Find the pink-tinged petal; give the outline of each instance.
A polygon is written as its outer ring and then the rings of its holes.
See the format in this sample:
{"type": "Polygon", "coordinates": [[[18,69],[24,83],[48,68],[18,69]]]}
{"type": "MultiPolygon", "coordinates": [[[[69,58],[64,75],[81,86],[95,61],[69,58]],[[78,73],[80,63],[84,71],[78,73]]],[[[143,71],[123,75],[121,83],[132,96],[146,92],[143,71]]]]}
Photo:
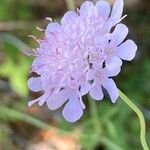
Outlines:
{"type": "Polygon", "coordinates": [[[65,89],[61,91],[56,94],[53,95],[48,98],[46,102],[47,102],[47,105],[50,110],[55,110],[59,108],[68,100],[69,96],[69,91],[66,89],[65,89]]]}
{"type": "Polygon", "coordinates": [[[91,85],[90,92],[90,96],[95,100],[102,100],[104,96],[102,90],[101,84],[97,81],[93,81],[95,82],[91,85]]]}
{"type": "Polygon", "coordinates": [[[86,1],[81,5],[80,10],[80,15],[82,16],[83,14],[83,16],[91,13],[94,8],[94,6],[93,2],[89,1],[86,1]]]}
{"type": "Polygon", "coordinates": [[[95,70],[94,69],[90,69],[87,71],[86,78],[87,81],[92,80],[95,78],[95,70]]]}
{"type": "Polygon", "coordinates": [[[112,23],[112,25],[116,25],[120,20],[123,12],[123,8],[124,4],[123,0],[115,0],[115,2],[113,6],[112,11],[110,18],[110,19],[112,23]]]}
{"type": "Polygon", "coordinates": [[[110,12],[110,4],[108,2],[104,1],[98,1],[95,6],[96,6],[97,10],[98,8],[99,15],[101,15],[104,20],[107,20],[109,16],[110,12]]]}
{"type": "Polygon", "coordinates": [[[106,68],[109,70],[114,70],[121,67],[122,65],[122,61],[118,56],[114,56],[114,57],[107,58],[106,61],[106,68]]]}
{"type": "Polygon", "coordinates": [[[102,85],[107,91],[110,97],[112,102],[115,103],[119,96],[118,88],[117,87],[115,83],[112,79],[107,78],[103,79],[102,84],[102,85]]]}
{"type": "Polygon", "coordinates": [[[105,67],[103,70],[104,75],[108,77],[111,77],[116,76],[120,73],[121,69],[121,67],[113,69],[114,70],[109,70],[105,67]]]}
{"type": "Polygon", "coordinates": [[[79,86],[79,82],[78,84],[77,80],[73,80],[69,79],[68,82],[68,86],[73,89],[77,89],[79,86]]]}
{"type": "Polygon", "coordinates": [[[30,89],[31,90],[35,92],[41,91],[42,89],[41,77],[34,77],[36,78],[32,77],[28,80],[28,86],[30,89]]]}
{"type": "Polygon", "coordinates": [[[122,44],[118,47],[116,51],[117,51],[117,55],[122,59],[124,60],[131,61],[135,56],[137,49],[137,45],[133,42],[135,41],[129,40],[128,40],[122,44]]]}
{"type": "Polygon", "coordinates": [[[89,92],[90,86],[89,82],[84,82],[81,86],[80,92],[82,96],[87,94],[89,92]]]}
{"type": "Polygon", "coordinates": [[[56,30],[58,30],[59,27],[60,29],[60,24],[56,23],[52,23],[48,24],[48,26],[46,28],[45,32],[45,36],[48,38],[55,34],[56,30]]]}
{"type": "Polygon", "coordinates": [[[117,24],[119,25],[116,25],[115,29],[112,34],[111,37],[111,44],[115,47],[116,47],[123,42],[123,41],[126,37],[128,33],[128,29],[126,25],[122,24],[117,24]]]}
{"type": "Polygon", "coordinates": [[[80,119],[83,114],[83,110],[79,100],[78,95],[74,95],[74,93],[69,99],[69,100],[65,106],[62,113],[65,119],[69,122],[74,122],[80,119]]]}
{"type": "MultiPolygon", "coordinates": [[[[94,62],[93,62],[92,66],[94,70],[98,70],[102,68],[103,64],[104,58],[102,55],[101,58],[98,60],[94,62]]],[[[103,53],[100,54],[103,55],[103,53]]]]}
{"type": "Polygon", "coordinates": [[[61,24],[63,25],[67,25],[69,23],[73,23],[74,21],[78,16],[74,11],[68,11],[68,13],[67,11],[61,20],[61,24]]]}

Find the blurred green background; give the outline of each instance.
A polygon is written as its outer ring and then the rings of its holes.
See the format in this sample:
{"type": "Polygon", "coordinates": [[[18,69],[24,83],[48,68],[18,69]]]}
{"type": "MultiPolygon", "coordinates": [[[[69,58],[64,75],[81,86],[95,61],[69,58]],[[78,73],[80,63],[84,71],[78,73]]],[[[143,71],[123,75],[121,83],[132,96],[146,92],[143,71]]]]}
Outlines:
{"type": "MultiPolygon", "coordinates": [[[[37,47],[37,43],[31,38],[27,37],[30,33],[39,38],[43,36],[42,32],[37,31],[35,27],[45,28],[48,22],[45,19],[45,17],[51,17],[57,20],[64,14],[71,5],[64,0],[0,0],[0,150],[82,150],[142,150],[139,137],[140,131],[138,117],[120,98],[116,104],[112,104],[107,97],[100,103],[96,102],[97,112],[91,111],[91,105],[89,104],[88,97],[84,97],[84,101],[87,105],[87,108],[81,120],[74,124],[67,123],[62,117],[60,111],[53,112],[48,110],[47,106],[39,107],[36,105],[28,109],[27,103],[30,99],[38,97],[41,93],[33,93],[27,89],[27,79],[31,76],[30,72],[30,68],[33,58],[23,54],[22,51],[37,47]],[[101,135],[97,133],[94,128],[93,122],[95,119],[99,119],[101,135]]],[[[127,24],[130,30],[128,37],[133,39],[138,44],[138,51],[135,59],[131,62],[125,62],[120,75],[115,78],[115,80],[119,88],[130,97],[135,104],[143,111],[146,121],[147,130],[146,135],[147,141],[150,147],[150,43],[149,39],[150,35],[150,0],[125,0],[125,7],[124,14],[128,14],[127,18],[122,21],[127,24]]],[[[79,7],[84,0],[74,0],[75,4],[79,7]]],[[[113,0],[109,1],[113,4],[113,0]]]]}

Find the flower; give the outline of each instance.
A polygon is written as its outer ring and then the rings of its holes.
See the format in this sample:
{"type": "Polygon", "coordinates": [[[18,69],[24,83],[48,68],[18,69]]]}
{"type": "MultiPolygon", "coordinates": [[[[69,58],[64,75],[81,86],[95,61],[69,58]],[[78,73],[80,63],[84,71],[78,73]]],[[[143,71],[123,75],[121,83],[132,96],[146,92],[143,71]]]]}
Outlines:
{"type": "Polygon", "coordinates": [[[117,68],[122,66],[122,61],[121,59],[129,61],[133,59],[135,56],[135,52],[136,54],[137,47],[133,41],[132,40],[128,40],[123,43],[122,43],[123,41],[126,37],[128,33],[128,28],[123,24],[121,23],[116,25],[115,29],[111,35],[110,40],[110,41],[106,46],[104,49],[104,52],[106,56],[106,65],[107,69],[112,69],[117,68]]]}
{"type": "Polygon", "coordinates": [[[43,39],[38,40],[40,46],[34,51],[35,59],[32,65],[32,71],[38,74],[38,77],[31,77],[28,81],[29,88],[34,92],[43,91],[43,96],[29,102],[29,106],[30,106],[37,102],[41,107],[45,102],[50,110],[55,110],[65,105],[62,113],[65,119],[70,122],[74,122],[81,118],[85,106],[81,98],[88,93],[95,100],[102,100],[104,96],[102,87],[107,90],[112,102],[115,103],[119,95],[117,87],[112,78],[113,77],[119,74],[122,64],[122,60],[130,61],[134,58],[137,48],[136,44],[131,40],[124,41],[128,33],[128,29],[123,23],[119,23],[124,17],[122,19],[123,5],[123,0],[116,0],[111,11],[110,4],[105,1],[98,1],[94,6],[94,2],[86,1],[82,4],[78,13],[69,10],[63,17],[60,24],[56,22],[50,22],[45,31],[45,35],[43,39]],[[113,26],[115,28],[113,32],[112,31],[113,26]]]}

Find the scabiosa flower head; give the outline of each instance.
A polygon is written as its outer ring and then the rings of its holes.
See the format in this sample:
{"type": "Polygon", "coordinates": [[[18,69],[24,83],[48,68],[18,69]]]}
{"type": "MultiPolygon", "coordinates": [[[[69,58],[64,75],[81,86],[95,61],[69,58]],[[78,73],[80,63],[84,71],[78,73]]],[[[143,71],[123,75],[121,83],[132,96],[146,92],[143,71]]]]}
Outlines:
{"type": "Polygon", "coordinates": [[[38,77],[31,77],[28,81],[28,85],[31,90],[36,92],[39,91],[43,91],[43,95],[37,99],[29,102],[29,107],[37,101],[40,106],[46,103],[50,110],[55,110],[64,105],[64,108],[62,113],[65,119],[70,122],[75,122],[82,116],[85,106],[81,98],[88,93],[95,100],[102,100],[104,96],[102,88],[106,89],[113,104],[117,99],[119,94],[115,83],[112,78],[112,77],[117,75],[120,71],[122,60],[126,60],[130,61],[134,58],[137,47],[131,39],[123,42],[128,33],[128,28],[123,24],[119,22],[125,17],[122,17],[123,7],[123,0],[116,0],[112,8],[112,11],[109,3],[105,1],[99,1],[95,4],[89,1],[85,1],[81,6],[77,13],[73,11],[68,11],[61,20],[61,23],[53,22],[49,23],[46,29],[44,38],[39,40],[39,48],[36,49],[35,54],[35,59],[32,65],[32,71],[38,74],[38,77]],[[111,32],[112,27],[116,28],[111,32]]]}

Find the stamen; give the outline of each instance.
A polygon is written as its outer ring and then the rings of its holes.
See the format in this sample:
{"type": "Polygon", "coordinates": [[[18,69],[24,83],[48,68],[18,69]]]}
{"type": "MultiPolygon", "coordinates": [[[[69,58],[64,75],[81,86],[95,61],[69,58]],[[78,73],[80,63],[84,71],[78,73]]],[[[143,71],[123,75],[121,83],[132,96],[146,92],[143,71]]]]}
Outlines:
{"type": "Polygon", "coordinates": [[[36,29],[41,32],[46,30],[44,29],[43,29],[37,26],[36,29]]]}
{"type": "Polygon", "coordinates": [[[40,41],[33,35],[28,35],[28,37],[32,38],[37,42],[40,44],[40,41]]]}
{"type": "Polygon", "coordinates": [[[48,17],[46,17],[46,20],[50,21],[51,22],[52,22],[52,18],[48,17]]]}

